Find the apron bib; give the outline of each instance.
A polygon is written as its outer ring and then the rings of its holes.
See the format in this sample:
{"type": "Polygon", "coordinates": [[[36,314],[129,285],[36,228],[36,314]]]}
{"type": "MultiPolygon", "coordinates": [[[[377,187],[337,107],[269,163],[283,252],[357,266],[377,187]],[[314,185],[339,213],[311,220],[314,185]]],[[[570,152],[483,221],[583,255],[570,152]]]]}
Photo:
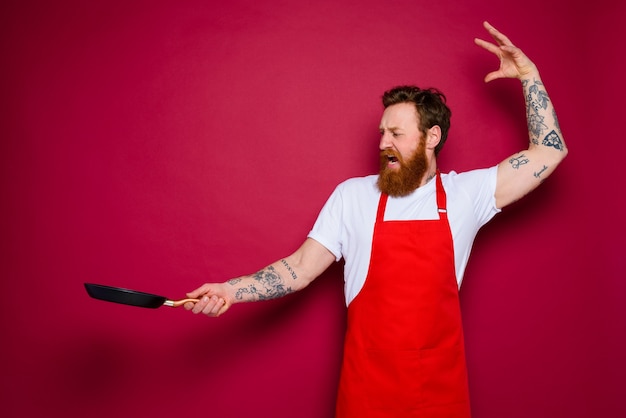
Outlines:
{"type": "Polygon", "coordinates": [[[383,221],[388,196],[383,194],[380,198],[374,230],[371,259],[367,277],[362,289],[349,305],[347,315],[347,328],[336,410],[336,418],[420,417],[437,418],[470,418],[469,397],[458,289],[455,275],[453,243],[446,212],[446,197],[438,171],[436,185],[439,219],[412,221],[383,221]]]}

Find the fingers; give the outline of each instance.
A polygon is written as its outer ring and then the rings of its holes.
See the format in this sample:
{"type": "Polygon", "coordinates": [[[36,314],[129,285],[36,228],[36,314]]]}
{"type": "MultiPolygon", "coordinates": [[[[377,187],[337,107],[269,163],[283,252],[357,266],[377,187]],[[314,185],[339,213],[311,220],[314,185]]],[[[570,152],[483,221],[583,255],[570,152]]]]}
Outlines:
{"type": "Polygon", "coordinates": [[[519,48],[515,47],[508,37],[501,33],[493,26],[485,21],[483,24],[485,28],[493,38],[496,44],[475,37],[475,44],[497,56],[500,62],[499,69],[490,73],[485,76],[484,81],[489,82],[501,78],[520,78],[534,71],[534,66],[519,48]]]}
{"type": "Polygon", "coordinates": [[[211,287],[210,285],[205,283],[206,284],[204,284],[198,288],[186,294],[188,298],[198,299],[200,296],[205,294],[209,292],[211,287]]]}
{"type": "Polygon", "coordinates": [[[495,71],[486,75],[484,79],[484,82],[487,83],[494,80],[502,77],[500,72],[496,71],[495,71]]]}
{"type": "Polygon", "coordinates": [[[515,47],[508,37],[499,31],[492,25],[486,21],[482,23],[484,27],[492,37],[496,41],[497,45],[483,40],[475,37],[475,43],[480,46],[489,51],[501,57],[501,53],[502,49],[510,51],[515,47]]]}
{"type": "Polygon", "coordinates": [[[479,38],[475,38],[474,40],[475,44],[496,55],[499,55],[500,47],[497,46],[490,42],[485,41],[479,38]]]}
{"type": "MultiPolygon", "coordinates": [[[[201,313],[208,316],[219,316],[227,310],[227,306],[225,299],[221,298],[216,295],[204,295],[199,301],[191,306],[191,311],[195,314],[201,313]]],[[[185,305],[186,309],[188,307],[185,305]]]]}
{"type": "MultiPolygon", "coordinates": [[[[481,47],[497,56],[501,63],[503,58],[501,47],[495,45],[491,43],[478,38],[475,39],[475,44],[481,47]]],[[[488,73],[484,78],[484,82],[489,82],[493,80],[501,77],[501,72],[499,70],[488,73]]]]}
{"type": "Polygon", "coordinates": [[[208,316],[215,317],[224,313],[229,307],[227,304],[223,291],[220,291],[220,284],[214,284],[206,283],[196,289],[186,294],[188,298],[199,299],[197,303],[188,302],[183,305],[186,310],[189,310],[196,314],[202,313],[208,316]]]}
{"type": "Polygon", "coordinates": [[[498,44],[503,46],[505,45],[509,46],[513,46],[512,42],[510,41],[508,37],[499,31],[492,25],[486,21],[482,23],[484,27],[498,44]]]}

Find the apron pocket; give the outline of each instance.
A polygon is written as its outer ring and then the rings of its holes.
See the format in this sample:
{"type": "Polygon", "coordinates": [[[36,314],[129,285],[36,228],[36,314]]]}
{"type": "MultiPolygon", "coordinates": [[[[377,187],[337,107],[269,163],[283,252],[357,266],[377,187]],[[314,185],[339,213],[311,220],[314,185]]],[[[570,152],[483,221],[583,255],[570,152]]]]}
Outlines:
{"type": "Polygon", "coordinates": [[[371,410],[404,412],[414,410],[419,407],[421,398],[420,391],[421,382],[420,375],[420,359],[421,355],[419,351],[381,350],[367,350],[365,354],[366,360],[363,365],[362,374],[368,378],[364,383],[364,389],[365,399],[360,400],[370,406],[371,410]]]}
{"type": "Polygon", "coordinates": [[[462,348],[458,347],[452,348],[420,350],[420,356],[421,380],[420,389],[423,402],[422,407],[428,407],[461,403],[469,403],[469,398],[467,376],[464,353],[462,348]]]}

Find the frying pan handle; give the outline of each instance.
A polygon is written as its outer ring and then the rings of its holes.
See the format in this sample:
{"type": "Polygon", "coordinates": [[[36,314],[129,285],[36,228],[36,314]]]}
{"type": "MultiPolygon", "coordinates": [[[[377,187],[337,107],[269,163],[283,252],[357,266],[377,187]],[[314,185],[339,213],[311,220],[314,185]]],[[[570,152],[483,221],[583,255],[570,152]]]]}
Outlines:
{"type": "Polygon", "coordinates": [[[199,299],[184,299],[175,301],[170,300],[166,300],[163,304],[163,306],[176,307],[182,306],[183,305],[188,302],[192,302],[195,303],[199,302],[199,299]]]}

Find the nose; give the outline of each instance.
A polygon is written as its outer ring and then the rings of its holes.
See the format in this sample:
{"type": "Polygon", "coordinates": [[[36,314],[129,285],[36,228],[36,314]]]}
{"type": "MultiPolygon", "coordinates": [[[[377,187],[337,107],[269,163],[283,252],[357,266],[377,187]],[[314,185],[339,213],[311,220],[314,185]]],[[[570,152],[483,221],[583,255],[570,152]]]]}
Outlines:
{"type": "Polygon", "coordinates": [[[380,150],[384,150],[389,148],[392,146],[391,139],[390,140],[391,136],[388,132],[382,132],[379,144],[379,148],[380,150]]]}

